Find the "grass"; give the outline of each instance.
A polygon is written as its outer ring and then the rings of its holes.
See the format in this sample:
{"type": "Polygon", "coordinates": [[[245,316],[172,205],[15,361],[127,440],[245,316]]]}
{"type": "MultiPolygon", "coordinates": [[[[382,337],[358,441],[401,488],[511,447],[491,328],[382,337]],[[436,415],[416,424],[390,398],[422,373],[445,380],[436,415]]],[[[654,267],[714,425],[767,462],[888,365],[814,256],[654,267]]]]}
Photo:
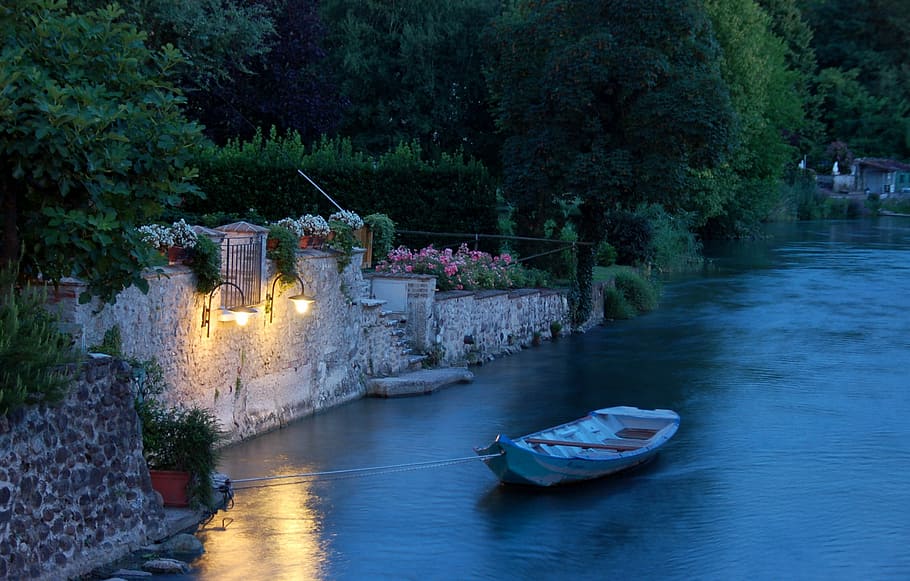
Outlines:
{"type": "Polygon", "coordinates": [[[642,276],[636,269],[627,266],[613,265],[609,267],[594,267],[594,282],[601,282],[614,281],[614,287],[608,287],[604,289],[604,315],[606,319],[629,319],[639,314],[653,310],[658,306],[658,287],[652,282],[642,276]]]}

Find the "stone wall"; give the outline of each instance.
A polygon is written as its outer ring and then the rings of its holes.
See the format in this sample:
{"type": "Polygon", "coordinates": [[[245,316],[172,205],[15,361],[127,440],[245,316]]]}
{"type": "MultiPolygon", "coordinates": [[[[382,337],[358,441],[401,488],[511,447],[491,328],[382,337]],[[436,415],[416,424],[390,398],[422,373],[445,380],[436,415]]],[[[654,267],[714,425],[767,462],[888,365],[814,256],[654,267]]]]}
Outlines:
{"type": "Polygon", "coordinates": [[[85,361],[69,395],[60,405],[32,407],[0,418],[0,579],[63,579],[86,573],[100,562],[114,560],[162,535],[163,510],[159,496],[153,490],[142,452],[139,424],[129,383],[129,368],[121,361],[106,357],[85,361]]]}
{"type": "MultiPolygon", "coordinates": [[[[477,362],[529,345],[536,332],[548,339],[552,322],[561,322],[564,333],[570,330],[567,300],[563,292],[534,290],[436,293],[434,277],[423,275],[403,276],[399,282],[407,299],[404,313],[388,312],[383,301],[371,296],[371,283],[361,273],[362,250],[354,252],[350,265],[339,272],[336,252],[306,249],[298,253],[298,270],[306,292],[317,300],[303,316],[294,313],[288,297],[301,292],[300,284],[272,286],[276,277],[271,261],[266,263],[258,314],[245,326],[219,321],[220,289],[210,296],[195,292],[195,277],[188,266],[165,267],[163,274],[147,273],[150,289],[145,296],[134,287],[122,292],[114,305],[78,304],[78,296],[85,288],[77,281],[64,281],[53,297],[68,328],[80,330],[88,347],[102,343],[105,332],[117,325],[121,329],[124,357],[142,360],[157,359],[170,387],[164,398],[170,403],[204,407],[214,411],[230,443],[278,428],[296,419],[366,395],[365,378],[398,374],[412,364],[410,354],[431,353],[443,364],[477,362]],[[202,311],[212,302],[211,327],[202,327],[202,311]],[[266,300],[274,287],[274,301],[266,300]]],[[[602,292],[595,288],[594,323],[602,319],[602,292]]]]}
{"type": "MultiPolygon", "coordinates": [[[[360,267],[363,251],[355,252],[351,264],[339,274],[335,253],[308,249],[299,253],[298,270],[308,293],[317,299],[304,316],[297,315],[287,297],[301,292],[299,283],[276,286],[273,304],[264,301],[257,305],[260,312],[244,327],[218,320],[219,290],[211,298],[213,310],[209,329],[201,327],[203,306],[209,304],[210,296],[195,292],[195,275],[185,266],[165,267],[165,277],[147,274],[151,288],[146,296],[134,288],[122,292],[115,305],[78,305],[77,298],[83,288],[77,281],[66,281],[55,296],[61,315],[69,326],[82,329],[88,346],[100,344],[106,331],[118,324],[122,331],[124,356],[144,360],[154,358],[161,364],[170,389],[165,397],[173,404],[197,405],[213,410],[227,433],[229,443],[283,426],[290,421],[364,395],[363,376],[371,374],[395,374],[407,364],[392,327],[384,322],[386,315],[377,302],[368,300],[360,267]]],[[[263,297],[270,294],[275,273],[269,269],[263,279],[263,297]]]]}
{"type": "MultiPolygon", "coordinates": [[[[383,298],[384,293],[392,296],[407,295],[407,300],[404,309],[410,339],[416,351],[432,354],[435,360],[443,364],[477,363],[496,356],[513,352],[532,343],[536,335],[543,339],[550,339],[552,322],[561,325],[561,334],[572,331],[566,291],[547,289],[533,289],[435,292],[435,278],[426,275],[393,274],[377,273],[370,276],[374,298],[383,298]]],[[[583,331],[603,321],[603,282],[592,288],[592,312],[587,322],[576,330],[583,331]]]]}
{"type": "MultiPolygon", "coordinates": [[[[519,289],[510,291],[451,291],[436,294],[432,322],[437,352],[445,364],[463,361],[475,363],[500,355],[514,352],[531,344],[536,336],[543,340],[551,340],[551,324],[556,323],[560,326],[559,335],[572,331],[568,300],[566,291],[549,289],[519,289]]],[[[576,331],[583,331],[603,321],[603,284],[596,284],[592,290],[592,312],[588,320],[576,331]]]]}

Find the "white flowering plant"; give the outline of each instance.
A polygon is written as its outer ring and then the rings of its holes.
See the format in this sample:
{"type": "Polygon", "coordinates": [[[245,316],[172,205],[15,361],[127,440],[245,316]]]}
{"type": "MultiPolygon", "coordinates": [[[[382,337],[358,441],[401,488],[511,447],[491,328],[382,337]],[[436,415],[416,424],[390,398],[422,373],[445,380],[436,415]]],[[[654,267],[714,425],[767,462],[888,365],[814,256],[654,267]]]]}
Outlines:
{"type": "Polygon", "coordinates": [[[273,225],[284,228],[292,232],[298,238],[304,235],[303,230],[299,221],[292,218],[287,217],[279,220],[271,224],[273,225]]]}
{"type": "Polygon", "coordinates": [[[330,232],[330,228],[326,219],[319,215],[305,214],[300,217],[297,221],[303,236],[313,236],[326,237],[330,232]]]}
{"type": "Polygon", "coordinates": [[[171,226],[156,224],[147,225],[139,227],[138,230],[143,241],[153,247],[163,252],[167,250],[167,248],[177,246],[187,248],[193,248],[196,246],[197,236],[196,232],[182,218],[178,221],[173,223],[171,226]]]}
{"type": "Polygon", "coordinates": [[[357,230],[363,227],[364,225],[363,219],[355,212],[346,210],[341,210],[330,215],[328,219],[329,222],[337,221],[345,224],[353,230],[357,230]]]}
{"type": "Polygon", "coordinates": [[[185,248],[195,248],[197,241],[197,234],[190,225],[187,224],[183,218],[173,223],[170,229],[173,240],[173,246],[177,246],[185,248]]]}
{"type": "Polygon", "coordinates": [[[138,229],[142,240],[147,244],[161,251],[166,250],[169,246],[173,246],[173,237],[169,227],[157,224],[140,226],[138,229]]]}

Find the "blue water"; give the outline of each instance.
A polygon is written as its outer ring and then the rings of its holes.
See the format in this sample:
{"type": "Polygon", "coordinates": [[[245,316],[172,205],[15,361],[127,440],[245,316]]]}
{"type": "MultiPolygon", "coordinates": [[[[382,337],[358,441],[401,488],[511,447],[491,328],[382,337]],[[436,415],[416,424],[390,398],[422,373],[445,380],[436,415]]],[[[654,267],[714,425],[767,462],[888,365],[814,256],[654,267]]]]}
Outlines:
{"type": "Polygon", "coordinates": [[[218,580],[641,579],[910,579],[910,218],[873,221],[800,224],[774,227],[766,241],[719,244],[706,249],[713,263],[706,271],[664,279],[660,309],[630,321],[619,321],[479,367],[474,382],[418,398],[357,401],[225,450],[221,469],[236,479],[469,457],[474,446],[488,443],[499,432],[515,436],[579,417],[591,409],[618,404],[677,409],[683,419],[680,430],[656,461],[632,474],[560,489],[502,488],[482,463],[473,460],[442,467],[238,490],[235,507],[199,534],[207,552],[193,563],[193,578],[218,580]]]}

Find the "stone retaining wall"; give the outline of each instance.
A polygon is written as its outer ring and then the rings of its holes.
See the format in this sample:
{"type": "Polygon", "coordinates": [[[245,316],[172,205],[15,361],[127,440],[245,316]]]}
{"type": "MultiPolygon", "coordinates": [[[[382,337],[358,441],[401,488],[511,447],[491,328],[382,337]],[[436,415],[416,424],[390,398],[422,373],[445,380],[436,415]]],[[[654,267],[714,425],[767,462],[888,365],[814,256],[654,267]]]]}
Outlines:
{"type": "MultiPolygon", "coordinates": [[[[141,360],[154,358],[160,363],[170,389],[165,395],[170,404],[196,405],[213,410],[232,442],[283,426],[289,421],[365,395],[364,375],[399,373],[407,362],[379,303],[367,300],[360,267],[363,251],[355,252],[351,264],[339,274],[335,253],[308,249],[299,253],[298,269],[307,293],[317,299],[306,315],[297,315],[287,297],[301,292],[299,283],[275,286],[276,297],[270,306],[266,300],[255,306],[261,311],[244,327],[218,320],[219,290],[212,299],[211,329],[201,327],[203,306],[208,305],[209,296],[195,292],[195,277],[187,266],[165,267],[166,278],[149,273],[150,290],[146,296],[134,288],[122,292],[115,305],[78,304],[77,298],[84,288],[78,281],[65,281],[55,296],[61,316],[70,327],[82,329],[87,347],[101,343],[105,332],[117,324],[122,332],[124,356],[141,360]]],[[[270,293],[275,273],[268,269],[263,281],[263,297],[270,293]]]]}
{"type": "MultiPolygon", "coordinates": [[[[300,284],[274,286],[276,298],[254,305],[261,311],[244,327],[218,321],[219,291],[210,296],[196,293],[194,273],[186,266],[165,267],[163,276],[148,272],[150,291],[144,295],[133,287],[120,294],[115,305],[78,304],[78,296],[86,288],[77,281],[64,281],[54,295],[61,317],[70,328],[79,329],[88,347],[102,343],[105,332],[117,325],[121,330],[123,357],[141,360],[157,359],[170,388],[164,396],[168,403],[203,407],[214,411],[230,443],[278,428],[296,419],[360,397],[366,394],[365,378],[395,375],[410,367],[412,354],[430,353],[439,364],[479,362],[529,345],[536,333],[548,339],[552,322],[560,322],[565,333],[570,330],[567,299],[563,292],[539,290],[437,293],[433,276],[418,275],[400,277],[401,293],[406,295],[405,313],[389,313],[382,300],[375,300],[361,270],[363,251],[355,251],[350,264],[339,273],[336,252],[305,249],[298,254],[298,271],[308,293],[317,299],[305,316],[297,315],[287,297],[301,292],[300,284]],[[210,328],[202,327],[202,311],[211,302],[213,309],[210,328]]],[[[270,295],[276,275],[270,260],[266,265],[261,296],[270,295]]],[[[599,288],[594,290],[594,323],[602,319],[602,294],[599,288]]]]}
{"type": "Polygon", "coordinates": [[[85,362],[69,395],[60,405],[31,407],[0,419],[0,579],[63,579],[86,573],[99,563],[115,559],[162,535],[163,510],[160,498],[153,490],[142,452],[139,424],[129,383],[129,367],[121,361],[106,357],[85,362]]]}
{"type": "MultiPolygon", "coordinates": [[[[562,334],[573,331],[566,290],[534,289],[435,292],[435,277],[424,275],[376,273],[370,275],[374,298],[395,297],[389,304],[399,303],[398,297],[407,296],[402,315],[406,317],[409,336],[415,350],[431,354],[434,361],[443,364],[476,363],[529,346],[536,336],[548,340],[551,335],[551,323],[559,323],[562,334]]],[[[588,320],[577,331],[583,331],[603,321],[603,282],[592,287],[592,312],[588,320]]]]}

